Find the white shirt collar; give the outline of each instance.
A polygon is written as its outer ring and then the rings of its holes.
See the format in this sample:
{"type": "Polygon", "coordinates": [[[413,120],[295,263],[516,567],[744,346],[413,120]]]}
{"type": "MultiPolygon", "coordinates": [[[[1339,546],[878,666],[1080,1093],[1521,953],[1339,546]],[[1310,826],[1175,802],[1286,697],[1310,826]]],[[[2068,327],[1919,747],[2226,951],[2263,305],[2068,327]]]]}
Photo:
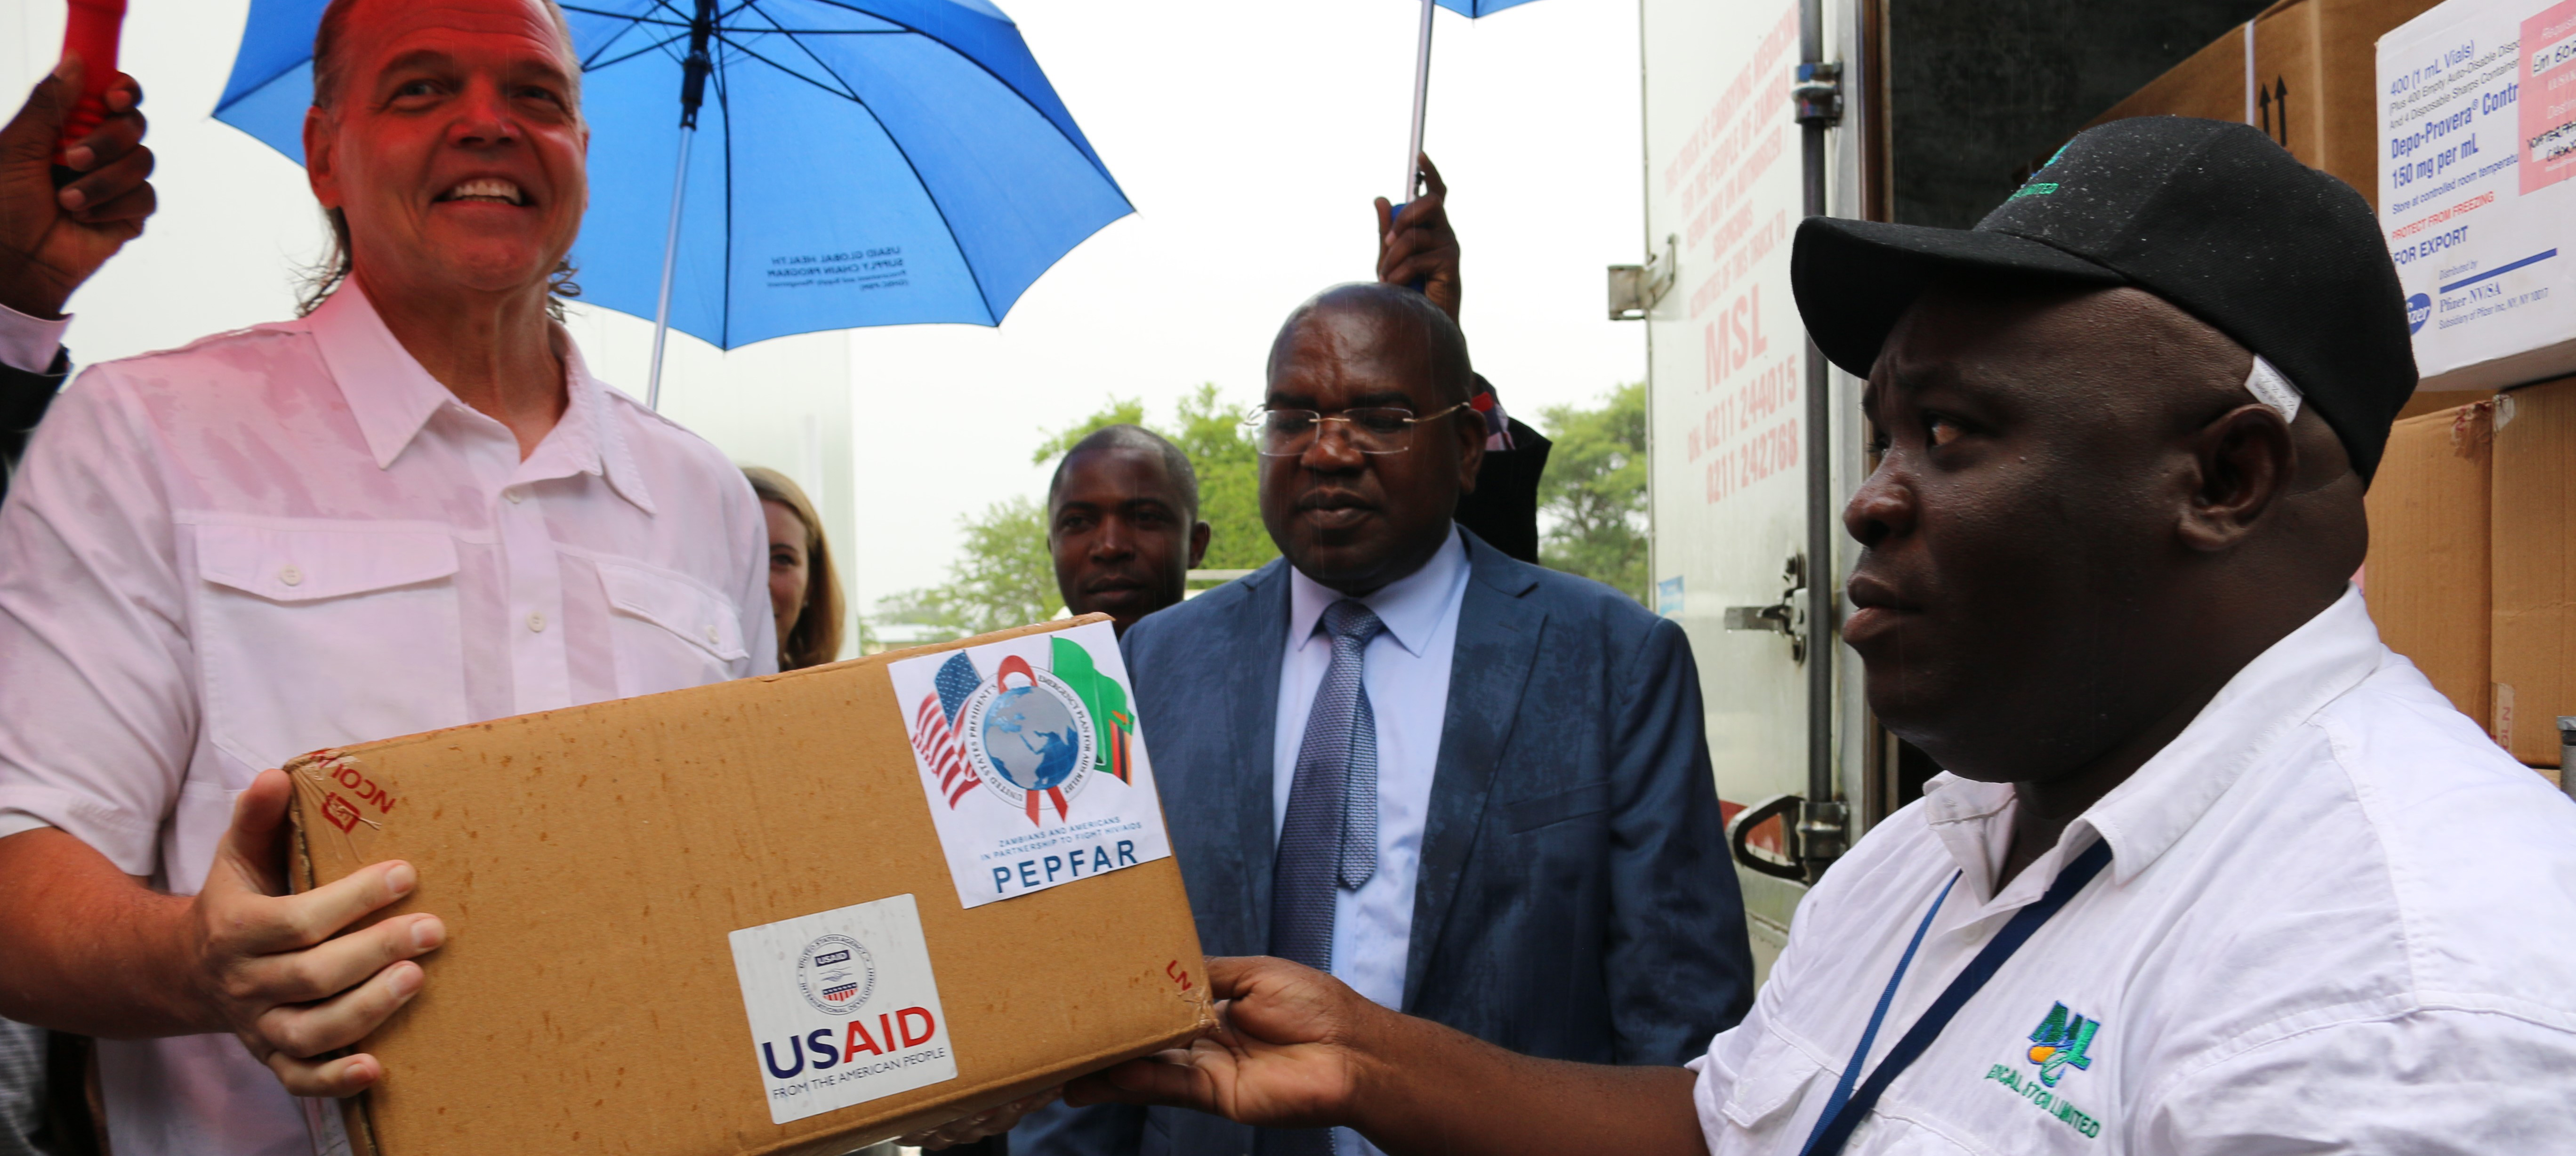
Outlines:
{"type": "Polygon", "coordinates": [[[1992,882],[2010,843],[2011,784],[1978,782],[1944,773],[1925,785],[1929,827],[1957,863],[1973,894],[2015,906],[2038,898],[2064,862],[2099,838],[2113,845],[2112,879],[2123,884],[2153,863],[2191,828],[2266,752],[2376,670],[2385,651],[2357,588],[2348,588],[2342,597],[2239,670],[2176,738],[2068,826],[2055,847],[2014,878],[2004,895],[1995,895],[1992,882]]]}
{"type": "MultiPolygon", "coordinates": [[[[1441,623],[1451,591],[1467,563],[1461,537],[1454,525],[1446,541],[1419,569],[1357,600],[1376,614],[1396,643],[1419,658],[1441,623]]],[[[1290,643],[1301,650],[1315,635],[1322,611],[1347,596],[1318,582],[1291,566],[1290,643]]]]}
{"type": "MultiPolygon", "coordinates": [[[[443,406],[474,413],[412,356],[391,332],[352,277],[303,321],[381,470],[391,466],[443,406]]],[[[561,325],[550,325],[554,348],[565,364],[568,400],[566,412],[518,472],[521,481],[586,473],[603,476],[618,493],[648,514],[656,509],[614,414],[610,390],[591,375],[576,344],[561,325]]]]}

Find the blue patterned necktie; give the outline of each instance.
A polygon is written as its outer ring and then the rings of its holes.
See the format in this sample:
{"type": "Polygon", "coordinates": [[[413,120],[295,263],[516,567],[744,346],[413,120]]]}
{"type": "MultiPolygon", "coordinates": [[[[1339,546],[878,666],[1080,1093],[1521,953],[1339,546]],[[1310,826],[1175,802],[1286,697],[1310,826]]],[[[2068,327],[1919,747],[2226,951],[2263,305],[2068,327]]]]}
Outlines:
{"type": "MultiPolygon", "coordinates": [[[[1325,610],[1321,619],[1334,651],[1308,715],[1276,853],[1270,953],[1326,971],[1331,970],[1337,889],[1361,887],[1376,873],[1378,846],[1377,746],[1373,712],[1362,681],[1365,649],[1385,626],[1367,607],[1355,600],[1341,599],[1325,610]]],[[[1264,1156],[1326,1156],[1333,1150],[1329,1129],[1262,1130],[1259,1149],[1264,1156]]]]}

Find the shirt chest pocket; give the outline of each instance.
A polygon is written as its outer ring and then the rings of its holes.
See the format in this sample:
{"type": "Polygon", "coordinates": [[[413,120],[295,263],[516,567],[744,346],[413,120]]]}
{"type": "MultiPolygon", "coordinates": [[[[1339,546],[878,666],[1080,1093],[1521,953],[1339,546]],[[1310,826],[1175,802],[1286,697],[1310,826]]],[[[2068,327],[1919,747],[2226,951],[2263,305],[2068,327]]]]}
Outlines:
{"type": "Polygon", "coordinates": [[[1723,1117],[1737,1128],[1760,1135],[1779,1131],[1787,1122],[1777,1118],[1788,1114],[1800,1103],[1801,1094],[1812,1085],[1830,1086],[1830,1078],[1819,1062],[1784,1037],[1765,1028],[1744,1059],[1721,1110],[1723,1117]]]}
{"type": "Polygon", "coordinates": [[[390,529],[368,522],[296,526],[204,524],[196,528],[198,584],[194,635],[206,690],[206,723],[217,746],[252,768],[272,767],[305,751],[468,723],[457,585],[458,557],[453,538],[439,531],[390,529]]]}
{"type": "Polygon", "coordinates": [[[597,564],[611,618],[619,695],[632,696],[697,686],[738,677],[750,670],[738,607],[730,600],[679,574],[631,564],[602,561],[597,564]]]}

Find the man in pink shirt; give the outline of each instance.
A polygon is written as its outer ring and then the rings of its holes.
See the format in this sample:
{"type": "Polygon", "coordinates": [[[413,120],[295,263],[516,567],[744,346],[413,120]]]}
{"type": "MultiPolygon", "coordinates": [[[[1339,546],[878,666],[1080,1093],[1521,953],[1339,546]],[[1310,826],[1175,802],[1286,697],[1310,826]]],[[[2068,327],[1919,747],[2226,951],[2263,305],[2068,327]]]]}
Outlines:
{"type": "Polygon", "coordinates": [[[277,872],[288,784],[272,767],[307,750],[762,673],[774,666],[761,510],[741,475],[714,449],[592,378],[549,306],[587,200],[579,62],[549,0],[333,0],[321,25],[305,140],[310,183],[342,246],[344,276],[306,316],[86,370],[53,405],[0,512],[0,1015],[97,1037],[110,1140],[120,1155],[289,1153],[343,1147],[336,1114],[290,1098],[350,1096],[386,1075],[371,1054],[339,1054],[417,994],[446,928],[426,913],[346,930],[421,882],[408,864],[384,863],[303,895],[286,896],[277,872]]]}

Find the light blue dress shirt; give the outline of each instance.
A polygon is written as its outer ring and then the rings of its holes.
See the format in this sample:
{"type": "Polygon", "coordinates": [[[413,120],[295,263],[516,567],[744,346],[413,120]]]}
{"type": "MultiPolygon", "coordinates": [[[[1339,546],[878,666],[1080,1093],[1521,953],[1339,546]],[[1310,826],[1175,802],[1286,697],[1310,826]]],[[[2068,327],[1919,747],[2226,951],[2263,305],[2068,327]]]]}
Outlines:
{"type": "MultiPolygon", "coordinates": [[[[1365,651],[1363,682],[1375,718],[1378,750],[1379,856],[1378,869],[1363,887],[1336,891],[1332,973],[1361,994],[1389,1008],[1401,1008],[1420,857],[1445,717],[1459,615],[1470,571],[1461,538],[1454,527],[1448,540],[1420,569],[1360,599],[1386,626],[1365,651]]],[[[1332,645],[1318,626],[1322,611],[1344,596],[1291,568],[1289,634],[1281,673],[1274,756],[1274,848],[1287,808],[1298,756],[1312,702],[1331,663],[1332,645]]],[[[1347,1129],[1334,1129],[1336,1156],[1376,1156],[1377,1149],[1347,1129]]]]}

